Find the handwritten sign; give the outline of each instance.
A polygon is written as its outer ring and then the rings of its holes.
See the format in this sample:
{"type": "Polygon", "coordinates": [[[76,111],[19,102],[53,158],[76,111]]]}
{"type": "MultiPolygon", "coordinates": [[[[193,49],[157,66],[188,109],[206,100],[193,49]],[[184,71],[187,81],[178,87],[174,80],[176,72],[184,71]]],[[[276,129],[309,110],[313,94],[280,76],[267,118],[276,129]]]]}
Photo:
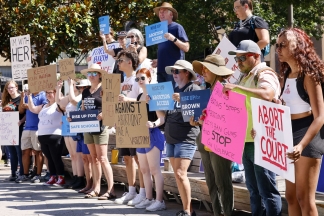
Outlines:
{"type": "Polygon", "coordinates": [[[57,82],[57,78],[56,74],[57,66],[55,65],[47,65],[49,66],[45,66],[34,68],[32,68],[27,70],[28,78],[28,85],[31,92],[31,93],[35,93],[37,92],[51,90],[55,89],[57,82]]]}
{"type": "Polygon", "coordinates": [[[156,23],[145,27],[146,46],[149,46],[161,43],[166,41],[168,40],[164,38],[164,34],[167,33],[168,33],[168,25],[167,21],[161,21],[163,22],[156,23]]]}
{"type": "Polygon", "coordinates": [[[184,122],[189,122],[191,116],[194,116],[194,119],[197,121],[202,113],[202,110],[206,108],[210,97],[210,90],[208,89],[209,90],[204,90],[188,92],[180,92],[180,98],[181,110],[184,122]]]}
{"type": "Polygon", "coordinates": [[[98,111],[99,110],[87,110],[85,111],[76,111],[70,112],[70,117],[72,121],[70,123],[70,132],[73,133],[95,132],[100,132],[100,124],[98,119],[97,121],[98,111]]]}
{"type": "Polygon", "coordinates": [[[102,78],[102,89],[103,93],[102,102],[103,124],[107,126],[114,126],[115,122],[115,105],[118,101],[118,96],[120,93],[121,78],[119,74],[105,74],[102,78]]]}
{"type": "Polygon", "coordinates": [[[229,55],[228,52],[234,50],[236,50],[236,47],[225,37],[223,37],[223,38],[218,45],[214,51],[213,54],[217,54],[223,56],[221,57],[225,58],[226,67],[234,72],[230,78],[228,78],[228,81],[231,83],[237,83],[240,79],[242,75],[238,67],[238,65],[234,59],[235,55],[229,55]]]}
{"type": "Polygon", "coordinates": [[[251,98],[252,111],[253,127],[256,131],[255,144],[255,156],[254,163],[267,169],[283,177],[293,183],[295,182],[295,173],[294,164],[286,157],[286,153],[293,151],[293,140],[290,113],[290,109],[289,107],[254,98],[251,98]]]}
{"type": "Polygon", "coordinates": [[[106,16],[102,16],[98,18],[99,23],[100,31],[104,33],[102,34],[110,34],[110,30],[109,21],[110,18],[107,14],[106,16]]]}
{"type": "Polygon", "coordinates": [[[120,103],[115,103],[116,129],[116,146],[119,148],[146,148],[150,147],[150,137],[149,130],[146,126],[147,120],[148,122],[146,103],[144,102],[124,102],[120,103]]]}
{"type": "Polygon", "coordinates": [[[75,64],[74,66],[75,59],[73,58],[65,58],[67,59],[63,59],[59,60],[59,65],[60,79],[63,80],[68,80],[69,78],[74,79],[76,77],[75,72],[75,64]]]}
{"type": "Polygon", "coordinates": [[[233,92],[229,92],[228,96],[222,93],[223,86],[218,81],[213,91],[207,106],[207,115],[203,123],[202,142],[205,145],[215,153],[227,159],[238,163],[242,163],[242,156],[244,148],[247,124],[247,111],[245,107],[245,100],[246,96],[233,92]]]}
{"type": "Polygon", "coordinates": [[[150,97],[149,106],[150,111],[163,110],[173,110],[174,108],[174,102],[172,98],[172,96],[174,92],[172,84],[172,82],[162,82],[164,83],[150,84],[146,84],[146,88],[149,96],[150,97]]]}
{"type": "Polygon", "coordinates": [[[0,145],[19,145],[19,128],[18,124],[19,120],[19,112],[0,112],[0,138],[1,140],[0,145]]]}
{"type": "Polygon", "coordinates": [[[31,48],[30,35],[22,35],[24,36],[11,37],[10,40],[11,58],[11,62],[12,78],[17,81],[22,80],[26,80],[27,78],[27,69],[30,69],[32,65],[31,62],[32,59],[31,54],[31,48]]]}
{"type": "MultiPolygon", "coordinates": [[[[91,59],[88,63],[88,67],[95,63],[99,64],[103,70],[107,71],[107,73],[112,73],[114,68],[115,62],[115,58],[114,60],[113,56],[109,55],[106,53],[105,54],[104,47],[102,46],[100,47],[94,48],[91,52],[91,59]]],[[[114,49],[119,47],[119,43],[118,42],[114,42],[114,43],[107,44],[108,49],[114,49]]]]}
{"type": "Polygon", "coordinates": [[[66,116],[62,116],[62,136],[74,136],[78,135],[75,133],[71,133],[70,130],[70,124],[67,120],[66,116]]]}

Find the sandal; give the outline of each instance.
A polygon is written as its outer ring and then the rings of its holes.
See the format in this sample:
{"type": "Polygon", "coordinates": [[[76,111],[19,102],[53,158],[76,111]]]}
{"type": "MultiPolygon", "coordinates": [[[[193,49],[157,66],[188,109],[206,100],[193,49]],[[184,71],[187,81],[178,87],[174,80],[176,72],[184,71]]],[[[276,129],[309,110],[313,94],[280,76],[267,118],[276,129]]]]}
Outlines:
{"type": "Polygon", "coordinates": [[[98,197],[98,200],[105,200],[116,199],[117,197],[117,196],[112,194],[109,192],[106,193],[98,197]]]}
{"type": "Polygon", "coordinates": [[[88,191],[90,189],[88,188],[84,188],[80,190],[79,189],[78,193],[84,193],[88,191]]]}
{"type": "Polygon", "coordinates": [[[93,191],[87,194],[86,195],[84,198],[89,198],[98,197],[98,194],[100,194],[95,191],[93,191]]]}

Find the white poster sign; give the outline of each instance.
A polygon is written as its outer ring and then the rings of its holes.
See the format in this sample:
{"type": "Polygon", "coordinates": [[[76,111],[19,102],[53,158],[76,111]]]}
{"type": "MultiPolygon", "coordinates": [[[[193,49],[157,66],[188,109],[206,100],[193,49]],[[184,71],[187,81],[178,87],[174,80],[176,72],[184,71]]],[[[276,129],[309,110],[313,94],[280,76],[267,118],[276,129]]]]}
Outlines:
{"type": "MultiPolygon", "coordinates": [[[[89,68],[92,64],[96,63],[102,66],[101,67],[101,68],[109,73],[112,73],[114,68],[115,62],[115,61],[114,57],[104,52],[104,47],[102,46],[100,47],[94,48],[91,52],[91,59],[88,63],[89,68]]],[[[114,49],[119,47],[119,43],[118,42],[114,42],[114,43],[107,44],[109,50],[110,49],[114,49]]]]}
{"type": "Polygon", "coordinates": [[[19,128],[18,124],[19,120],[19,112],[0,112],[0,141],[1,139],[0,145],[19,145],[19,128]]]}
{"type": "Polygon", "coordinates": [[[287,158],[286,154],[293,151],[293,143],[291,122],[290,111],[289,107],[254,98],[251,98],[252,113],[253,123],[253,127],[256,132],[256,136],[254,140],[255,150],[254,163],[267,169],[279,175],[293,183],[295,183],[295,174],[294,165],[291,160],[287,158]]]}
{"type": "Polygon", "coordinates": [[[221,57],[225,58],[226,67],[234,71],[233,75],[227,80],[231,83],[237,83],[239,80],[241,76],[241,73],[238,67],[238,65],[234,59],[235,55],[229,55],[228,52],[234,50],[236,50],[236,47],[225,37],[223,37],[223,38],[218,45],[214,51],[213,54],[217,54],[223,56],[221,57]]]}
{"type": "Polygon", "coordinates": [[[82,122],[80,121],[78,122],[70,122],[70,132],[73,133],[77,133],[94,132],[100,132],[100,125],[99,121],[86,121],[82,122]]]}
{"type": "Polygon", "coordinates": [[[11,60],[12,78],[17,81],[20,80],[27,80],[27,69],[30,69],[32,65],[31,61],[32,59],[31,54],[31,50],[30,35],[22,35],[24,36],[10,37],[11,60]]]}

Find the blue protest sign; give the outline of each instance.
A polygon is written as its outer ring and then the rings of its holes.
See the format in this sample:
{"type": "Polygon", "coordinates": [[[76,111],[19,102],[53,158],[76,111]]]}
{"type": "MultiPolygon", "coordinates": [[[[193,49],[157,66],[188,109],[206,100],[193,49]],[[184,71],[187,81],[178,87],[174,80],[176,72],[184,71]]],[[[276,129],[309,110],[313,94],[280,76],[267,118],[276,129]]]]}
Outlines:
{"type": "Polygon", "coordinates": [[[149,46],[153,45],[167,41],[168,40],[164,38],[164,34],[167,33],[168,33],[168,25],[167,21],[161,21],[163,22],[156,23],[145,27],[145,34],[146,42],[146,46],[149,46]]]}
{"type": "Polygon", "coordinates": [[[149,96],[150,98],[149,105],[149,109],[150,111],[163,110],[173,110],[174,108],[174,101],[172,100],[172,96],[174,92],[172,84],[172,82],[161,82],[163,83],[151,84],[146,84],[146,88],[149,96]]]}
{"type": "Polygon", "coordinates": [[[110,34],[110,32],[109,19],[110,19],[108,15],[104,16],[98,18],[99,22],[100,31],[104,33],[102,34],[110,34]]]}
{"type": "Polygon", "coordinates": [[[70,123],[70,132],[73,133],[95,132],[100,132],[100,124],[98,120],[97,119],[98,114],[98,110],[87,110],[85,111],[78,111],[70,112],[70,117],[72,120],[70,123]]]}
{"type": "Polygon", "coordinates": [[[202,113],[202,110],[206,108],[210,97],[210,91],[208,88],[207,90],[203,90],[186,92],[180,92],[180,98],[181,110],[184,122],[189,122],[191,116],[194,116],[194,120],[196,120],[197,121],[202,113]]]}
{"type": "Polygon", "coordinates": [[[67,120],[67,117],[66,116],[62,116],[62,136],[74,136],[78,135],[75,133],[71,133],[70,130],[70,124],[67,120]]]}

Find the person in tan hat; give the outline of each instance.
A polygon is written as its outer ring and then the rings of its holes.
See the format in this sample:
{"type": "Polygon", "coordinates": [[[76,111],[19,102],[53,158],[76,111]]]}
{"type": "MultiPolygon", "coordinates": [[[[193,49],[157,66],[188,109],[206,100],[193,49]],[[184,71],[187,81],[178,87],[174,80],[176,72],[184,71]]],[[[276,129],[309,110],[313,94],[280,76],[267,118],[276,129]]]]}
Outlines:
{"type": "Polygon", "coordinates": [[[153,59],[152,66],[157,68],[157,81],[160,82],[173,81],[173,77],[165,72],[165,67],[170,65],[174,65],[174,63],[178,60],[184,59],[184,52],[188,52],[190,47],[189,40],[185,31],[183,27],[179,23],[175,22],[178,17],[178,12],[174,9],[170,3],[164,2],[161,6],[154,8],[155,14],[160,17],[160,21],[168,21],[168,33],[165,33],[164,36],[168,41],[158,44],[158,50],[157,59],[153,59]]]}
{"type": "Polygon", "coordinates": [[[193,70],[192,65],[190,62],[183,60],[177,60],[174,65],[165,67],[166,74],[172,74],[172,76],[177,85],[174,89],[174,93],[172,97],[175,102],[173,110],[169,110],[165,112],[165,134],[164,132],[166,143],[166,156],[169,157],[174,173],[179,191],[182,201],[183,209],[176,214],[178,216],[184,216],[197,215],[193,210],[192,212],[191,199],[191,189],[187,174],[187,170],[193,158],[193,156],[196,150],[196,138],[200,131],[199,126],[193,126],[188,122],[184,122],[181,111],[180,98],[180,92],[187,92],[200,90],[199,86],[192,82],[197,79],[196,74],[193,70]]]}
{"type": "Polygon", "coordinates": [[[104,127],[102,124],[102,98],[101,94],[102,88],[101,77],[107,72],[101,69],[100,65],[96,64],[92,64],[88,69],[81,70],[82,74],[87,76],[91,84],[90,88],[85,89],[82,93],[82,110],[98,110],[99,114],[97,118],[100,121],[101,131],[95,134],[93,133],[83,133],[84,137],[84,143],[87,144],[90,154],[92,158],[93,170],[92,174],[93,180],[93,190],[88,193],[85,197],[86,198],[98,197],[100,190],[100,182],[102,173],[102,169],[107,179],[108,187],[107,192],[100,196],[99,199],[111,199],[116,197],[113,191],[113,172],[107,156],[108,140],[109,136],[108,131],[108,127],[104,127]]]}
{"type": "MultiPolygon", "coordinates": [[[[196,141],[198,150],[201,154],[202,161],[204,168],[205,177],[211,199],[214,215],[217,216],[221,215],[230,216],[233,210],[233,197],[232,174],[231,166],[232,162],[216,154],[206,147],[201,143],[201,133],[198,134],[196,141]]],[[[211,86],[211,91],[212,91],[217,82],[226,82],[226,79],[230,77],[234,72],[225,66],[225,59],[221,56],[216,54],[212,54],[207,56],[204,61],[193,61],[193,68],[196,72],[204,77],[206,83],[209,83],[211,86]]],[[[193,120],[193,116],[190,121],[191,125],[195,126],[200,125],[199,122],[193,120]]]]}

